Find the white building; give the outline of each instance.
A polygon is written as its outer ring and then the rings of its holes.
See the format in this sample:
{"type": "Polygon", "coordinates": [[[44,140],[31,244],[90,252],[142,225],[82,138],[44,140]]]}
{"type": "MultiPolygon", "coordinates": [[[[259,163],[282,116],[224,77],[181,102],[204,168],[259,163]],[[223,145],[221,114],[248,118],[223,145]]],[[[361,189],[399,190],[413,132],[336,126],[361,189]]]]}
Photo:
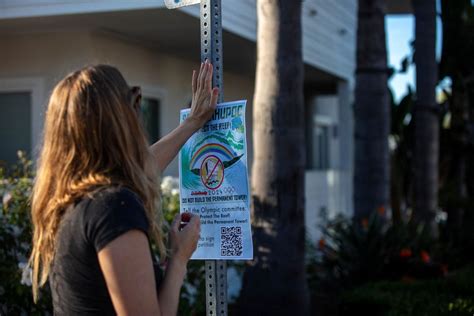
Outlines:
{"type": "MultiPolygon", "coordinates": [[[[191,97],[190,81],[192,69],[198,68],[200,54],[199,35],[199,7],[195,6],[172,11],[164,8],[163,0],[0,0],[0,160],[13,162],[17,149],[24,149],[34,155],[37,150],[42,129],[44,109],[49,95],[56,82],[70,72],[87,64],[108,63],[117,66],[130,84],[142,86],[148,113],[149,133],[155,138],[165,134],[177,125],[179,109],[188,104],[191,97]]],[[[313,239],[317,239],[317,228],[320,214],[352,213],[352,176],[353,146],[352,95],[355,64],[357,0],[305,0],[303,4],[303,52],[305,64],[305,95],[307,114],[307,138],[306,207],[308,233],[313,239]]],[[[224,100],[248,99],[249,103],[247,114],[249,153],[250,163],[252,158],[252,106],[256,53],[256,12],[254,0],[222,0],[224,36],[224,100]]],[[[173,161],[165,174],[178,176],[177,162],[173,161]]]]}

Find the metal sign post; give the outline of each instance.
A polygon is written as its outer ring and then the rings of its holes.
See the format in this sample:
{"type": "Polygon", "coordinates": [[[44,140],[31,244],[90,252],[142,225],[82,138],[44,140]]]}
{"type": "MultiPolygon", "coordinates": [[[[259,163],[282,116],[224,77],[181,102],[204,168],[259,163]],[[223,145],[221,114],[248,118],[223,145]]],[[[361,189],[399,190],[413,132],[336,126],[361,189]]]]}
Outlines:
{"type": "MultiPolygon", "coordinates": [[[[222,33],[221,0],[165,0],[165,3],[168,8],[172,9],[194,4],[200,3],[201,41],[201,61],[209,60],[212,64],[214,68],[213,75],[213,87],[219,87],[218,103],[223,103],[223,74],[222,41],[222,33]]],[[[222,260],[205,260],[205,267],[206,291],[206,308],[208,316],[227,316],[227,268],[226,261],[222,260]]]]}
{"type": "MultiPolygon", "coordinates": [[[[214,68],[213,77],[213,86],[219,88],[218,104],[223,102],[223,70],[222,47],[222,31],[221,0],[201,0],[200,9],[201,33],[201,61],[209,60],[212,64],[214,68]]],[[[222,260],[205,260],[206,280],[206,308],[208,316],[227,316],[227,268],[226,261],[222,260]]]]}

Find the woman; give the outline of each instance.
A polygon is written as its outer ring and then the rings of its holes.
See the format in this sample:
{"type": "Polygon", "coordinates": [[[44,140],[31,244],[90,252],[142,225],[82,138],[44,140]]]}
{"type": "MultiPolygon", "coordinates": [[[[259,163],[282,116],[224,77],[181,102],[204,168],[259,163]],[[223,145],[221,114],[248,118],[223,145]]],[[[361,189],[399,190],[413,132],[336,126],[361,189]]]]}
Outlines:
{"type": "Polygon", "coordinates": [[[186,271],[186,264],[196,247],[200,229],[199,217],[193,215],[186,226],[181,229],[179,214],[174,220],[169,230],[169,251],[166,251],[161,212],[157,212],[159,201],[157,173],[166,167],[189,137],[210,119],[216,107],[218,89],[211,87],[213,67],[207,62],[202,64],[198,74],[194,70],[192,78],[193,97],[190,116],[173,131],[149,148],[139,118],[140,95],[138,88],[130,88],[118,70],[112,66],[101,65],[84,68],[69,75],[59,82],[52,93],[46,114],[43,145],[38,164],[38,169],[32,196],[33,250],[30,259],[34,299],[38,299],[38,290],[49,278],[55,315],[176,315],[180,290],[186,271]],[[165,275],[161,281],[149,243],[150,238],[154,241],[162,259],[168,257],[165,275]]]}

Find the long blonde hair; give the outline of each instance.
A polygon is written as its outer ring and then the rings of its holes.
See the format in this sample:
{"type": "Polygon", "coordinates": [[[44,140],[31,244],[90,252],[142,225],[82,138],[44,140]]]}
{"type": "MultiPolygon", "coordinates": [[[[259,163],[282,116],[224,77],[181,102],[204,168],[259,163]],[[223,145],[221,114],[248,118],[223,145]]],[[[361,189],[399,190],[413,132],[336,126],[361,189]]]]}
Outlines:
{"type": "Polygon", "coordinates": [[[56,248],[56,237],[61,219],[66,209],[74,200],[87,195],[91,196],[94,191],[103,186],[121,185],[128,187],[138,194],[143,201],[150,224],[150,236],[155,241],[161,256],[165,256],[165,242],[162,228],[163,222],[159,204],[159,197],[156,168],[149,151],[144,130],[132,104],[131,90],[122,75],[116,68],[106,65],[88,66],[71,74],[58,83],[52,92],[46,113],[43,144],[38,163],[38,168],[32,195],[32,222],[34,227],[32,252],[29,263],[32,268],[32,283],[34,300],[38,300],[38,289],[46,283],[56,248]]]}

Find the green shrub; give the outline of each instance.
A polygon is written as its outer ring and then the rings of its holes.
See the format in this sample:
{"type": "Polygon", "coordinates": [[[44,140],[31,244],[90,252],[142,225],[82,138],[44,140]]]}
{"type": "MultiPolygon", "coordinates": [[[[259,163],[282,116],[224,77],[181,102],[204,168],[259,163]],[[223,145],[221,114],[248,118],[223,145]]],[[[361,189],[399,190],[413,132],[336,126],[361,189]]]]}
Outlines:
{"type": "Polygon", "coordinates": [[[342,295],[342,314],[349,313],[354,314],[370,312],[370,315],[391,316],[409,316],[464,315],[472,316],[474,313],[474,265],[451,275],[445,279],[431,280],[422,280],[407,282],[397,281],[399,282],[380,282],[370,283],[347,292],[342,295]]]}
{"type": "Polygon", "coordinates": [[[396,280],[407,276],[417,278],[430,278],[444,275],[446,269],[440,264],[435,262],[433,255],[437,250],[432,240],[427,236],[422,228],[404,223],[393,225],[375,212],[369,219],[363,219],[360,223],[344,217],[338,217],[328,222],[323,231],[323,237],[314,251],[315,255],[311,256],[308,264],[311,281],[328,283],[342,287],[353,286],[381,279],[396,280]]]}
{"type": "MultiPolygon", "coordinates": [[[[385,280],[395,281],[403,279],[426,279],[443,277],[447,272],[447,266],[438,262],[438,247],[425,232],[421,227],[403,223],[395,225],[384,218],[383,210],[379,210],[370,217],[359,222],[343,217],[338,217],[327,222],[323,229],[323,237],[316,246],[309,244],[308,251],[307,274],[314,312],[323,314],[343,314],[340,310],[342,292],[367,283],[385,280]]],[[[372,308],[378,306],[374,303],[372,308]]]]}
{"type": "Polygon", "coordinates": [[[40,301],[35,305],[32,300],[30,271],[25,268],[31,249],[31,235],[32,231],[30,217],[30,209],[29,198],[31,193],[33,174],[31,161],[27,159],[23,153],[19,151],[19,163],[8,170],[0,169],[0,210],[0,251],[0,308],[8,315],[44,315],[51,311],[51,296],[48,288],[42,289],[40,301]]]}

